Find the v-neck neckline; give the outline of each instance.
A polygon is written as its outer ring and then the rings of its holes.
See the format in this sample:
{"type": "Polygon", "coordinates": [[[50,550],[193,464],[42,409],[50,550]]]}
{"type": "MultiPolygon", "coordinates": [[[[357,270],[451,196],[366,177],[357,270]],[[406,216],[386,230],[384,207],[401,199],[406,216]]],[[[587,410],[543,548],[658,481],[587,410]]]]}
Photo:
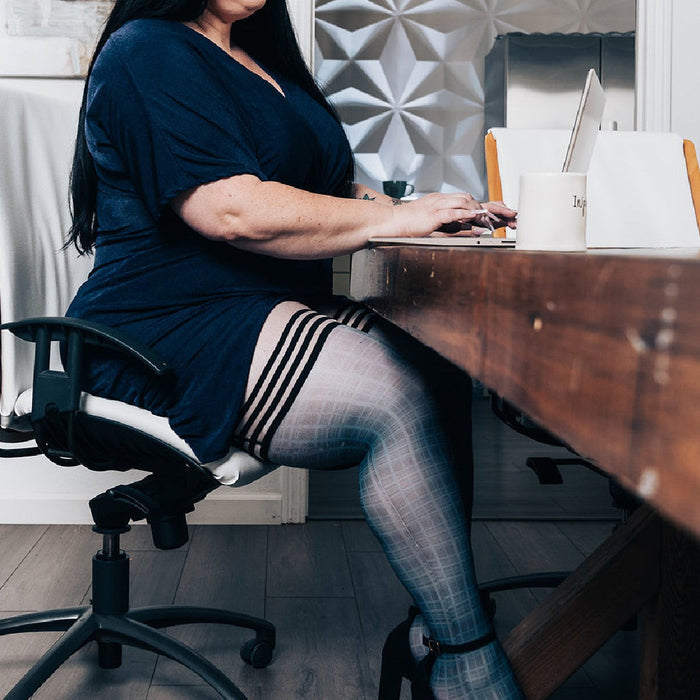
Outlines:
{"type": "Polygon", "coordinates": [[[256,59],[250,57],[251,61],[261,69],[270,79],[269,81],[263,76],[247,67],[205,34],[193,28],[182,22],[176,22],[187,31],[200,37],[238,67],[259,80],[272,89],[278,94],[281,99],[288,100],[287,95],[277,78],[271,74],[269,70],[260,65],[256,59]]]}

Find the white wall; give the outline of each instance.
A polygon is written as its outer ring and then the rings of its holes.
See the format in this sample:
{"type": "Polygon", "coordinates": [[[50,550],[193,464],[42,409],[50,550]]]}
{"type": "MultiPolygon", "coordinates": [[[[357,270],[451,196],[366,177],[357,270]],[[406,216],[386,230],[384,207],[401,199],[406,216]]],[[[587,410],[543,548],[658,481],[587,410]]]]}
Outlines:
{"type": "Polygon", "coordinates": [[[288,8],[294,24],[298,40],[308,64],[311,66],[313,59],[312,50],[314,38],[314,23],[315,5],[314,0],[287,0],[288,8]]]}
{"type": "Polygon", "coordinates": [[[700,145],[700,92],[698,88],[697,68],[700,61],[700,47],[697,40],[700,35],[700,3],[696,0],[637,0],[637,127],[642,130],[655,131],[672,131],[700,145]]]}
{"type": "Polygon", "coordinates": [[[83,0],[79,3],[60,0],[0,0],[0,76],[56,76],[67,77],[85,74],[98,33],[113,4],[112,0],[83,0]]]}
{"type": "Polygon", "coordinates": [[[700,80],[697,73],[700,68],[700,2],[696,0],[672,0],[671,72],[670,79],[670,107],[671,111],[670,126],[672,131],[692,140],[700,149],[700,80]]]}

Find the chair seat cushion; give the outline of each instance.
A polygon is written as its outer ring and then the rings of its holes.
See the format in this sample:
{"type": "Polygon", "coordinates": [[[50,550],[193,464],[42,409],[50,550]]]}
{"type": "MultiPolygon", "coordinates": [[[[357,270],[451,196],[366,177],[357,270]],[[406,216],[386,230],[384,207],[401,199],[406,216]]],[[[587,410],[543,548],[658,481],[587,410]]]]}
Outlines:
{"type": "MultiPolygon", "coordinates": [[[[224,457],[218,460],[202,464],[197,460],[191,447],[179,436],[172,429],[166,417],[156,415],[144,409],[118,401],[99,397],[83,392],[81,396],[80,411],[88,415],[111,421],[148,435],[154,439],[169,446],[209,470],[222,485],[233,486],[240,486],[248,484],[275,469],[278,465],[262,462],[241,449],[232,447],[224,457]]],[[[30,415],[32,408],[32,389],[28,389],[18,397],[14,411],[17,416],[30,415]]]]}

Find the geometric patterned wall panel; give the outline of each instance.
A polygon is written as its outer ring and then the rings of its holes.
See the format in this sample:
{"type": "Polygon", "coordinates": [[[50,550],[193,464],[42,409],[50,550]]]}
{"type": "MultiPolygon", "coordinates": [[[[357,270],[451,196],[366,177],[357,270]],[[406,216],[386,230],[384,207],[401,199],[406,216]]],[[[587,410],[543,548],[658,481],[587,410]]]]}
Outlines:
{"type": "Polygon", "coordinates": [[[635,29],[635,0],[316,0],[315,74],[341,115],[357,160],[357,181],[376,188],[383,179],[404,179],[415,184],[416,192],[443,191],[467,191],[483,198],[484,59],[497,35],[515,31],[530,32],[627,32],[635,29]]]}

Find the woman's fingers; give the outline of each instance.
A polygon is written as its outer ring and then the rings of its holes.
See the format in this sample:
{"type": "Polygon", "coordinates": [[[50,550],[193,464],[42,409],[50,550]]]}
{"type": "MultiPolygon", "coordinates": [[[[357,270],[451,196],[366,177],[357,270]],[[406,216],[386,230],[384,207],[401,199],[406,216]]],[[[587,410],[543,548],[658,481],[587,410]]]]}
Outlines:
{"type": "Polygon", "coordinates": [[[506,206],[503,202],[497,201],[493,202],[486,202],[480,205],[498,219],[498,226],[507,226],[511,228],[515,228],[516,224],[517,211],[506,206]]]}
{"type": "Polygon", "coordinates": [[[442,225],[437,230],[442,233],[453,234],[459,232],[466,232],[465,235],[479,236],[486,231],[492,231],[497,228],[505,226],[512,228],[516,226],[517,211],[508,207],[502,202],[489,202],[481,203],[472,196],[467,194],[459,194],[442,202],[448,208],[443,212],[442,225]]]}

